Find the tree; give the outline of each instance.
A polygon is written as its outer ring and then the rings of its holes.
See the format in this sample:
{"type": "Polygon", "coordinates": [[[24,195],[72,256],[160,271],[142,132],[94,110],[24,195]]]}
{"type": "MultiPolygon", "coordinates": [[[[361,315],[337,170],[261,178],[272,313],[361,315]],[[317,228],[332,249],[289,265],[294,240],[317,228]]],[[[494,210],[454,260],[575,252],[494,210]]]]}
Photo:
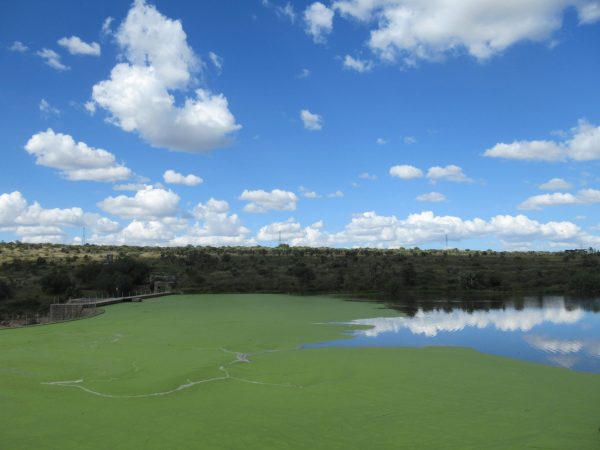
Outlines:
{"type": "Polygon", "coordinates": [[[11,286],[7,281],[0,279],[0,300],[5,300],[11,298],[13,294],[13,291],[11,286]]]}
{"type": "Polygon", "coordinates": [[[59,295],[64,293],[70,288],[74,286],[73,282],[70,277],[66,273],[62,272],[51,272],[44,276],[40,281],[42,290],[44,293],[52,295],[59,295]]]}

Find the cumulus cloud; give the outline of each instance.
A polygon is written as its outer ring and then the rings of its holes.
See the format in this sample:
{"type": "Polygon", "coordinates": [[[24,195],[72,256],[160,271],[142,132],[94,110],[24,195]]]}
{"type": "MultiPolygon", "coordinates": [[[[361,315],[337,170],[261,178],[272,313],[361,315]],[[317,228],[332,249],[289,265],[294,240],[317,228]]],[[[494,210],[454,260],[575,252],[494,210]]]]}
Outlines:
{"type": "Polygon", "coordinates": [[[100,235],[96,234],[90,237],[90,241],[98,244],[121,245],[169,245],[171,240],[175,238],[177,233],[185,229],[187,225],[187,221],[174,218],[157,218],[159,219],[144,220],[134,219],[121,230],[115,233],[100,235]]]}
{"type": "Polygon", "coordinates": [[[244,211],[252,213],[263,213],[269,210],[286,211],[292,211],[296,209],[298,198],[293,192],[286,191],[278,189],[274,189],[270,192],[262,190],[244,190],[240,196],[239,199],[250,202],[244,207],[244,211]]]}
{"type": "Polygon", "coordinates": [[[38,133],[32,136],[25,146],[25,150],[36,157],[36,164],[61,170],[60,174],[71,181],[97,181],[112,182],[126,179],[132,176],[132,171],[125,166],[117,163],[114,155],[106,150],[93,148],[82,142],[77,142],[69,135],[57,133],[50,128],[46,131],[38,133]]]}
{"type": "Polygon", "coordinates": [[[390,168],[389,173],[392,177],[396,177],[401,179],[406,180],[414,179],[423,177],[423,171],[411,165],[396,165],[390,168]]]}
{"type": "Polygon", "coordinates": [[[339,190],[335,190],[337,191],[328,194],[328,198],[340,198],[344,197],[344,195],[343,191],[339,190]]]}
{"type": "Polygon", "coordinates": [[[354,58],[347,54],[344,58],[343,64],[343,68],[355,71],[359,73],[365,73],[371,71],[373,67],[372,61],[354,58]]]}
{"type": "Polygon", "coordinates": [[[80,227],[84,226],[95,232],[114,231],[119,228],[118,223],[94,213],[86,213],[80,208],[59,208],[45,209],[37,202],[30,204],[18,190],[11,193],[0,194],[0,229],[13,232],[25,242],[63,242],[66,235],[64,228],[80,227]]]}
{"type": "Polygon", "coordinates": [[[381,216],[371,211],[354,215],[343,231],[331,235],[332,242],[375,247],[409,247],[439,242],[447,235],[452,241],[459,241],[487,236],[497,237],[504,245],[513,245],[538,242],[550,245],[575,246],[588,246],[599,241],[598,237],[588,235],[576,225],[570,222],[553,222],[541,223],[522,215],[513,216],[507,215],[497,215],[486,221],[479,218],[467,220],[454,216],[437,216],[431,211],[411,214],[405,219],[399,219],[395,216],[381,216]]]}
{"type": "Polygon", "coordinates": [[[275,242],[280,240],[292,246],[307,246],[314,247],[327,245],[328,241],[327,235],[322,231],[323,225],[322,221],[317,222],[304,228],[292,218],[282,222],[276,222],[268,225],[261,228],[257,234],[257,241],[268,241],[275,242]]]}
{"type": "Polygon", "coordinates": [[[326,36],[333,30],[333,23],[334,11],[320,2],[315,2],[308,6],[304,12],[305,32],[310,35],[315,43],[324,43],[326,40],[326,36]]]}
{"type": "Polygon", "coordinates": [[[539,185],[538,187],[543,190],[567,190],[572,188],[572,185],[563,179],[561,178],[554,178],[544,183],[539,185]]]}
{"type": "Polygon", "coordinates": [[[411,136],[406,136],[403,138],[403,142],[408,145],[412,145],[417,143],[418,141],[415,137],[411,136]]]}
{"type": "Polygon", "coordinates": [[[410,67],[421,61],[439,61],[449,55],[465,53],[479,60],[485,60],[522,41],[544,42],[551,39],[562,26],[562,17],[566,9],[573,7],[577,10],[581,24],[593,23],[600,19],[597,0],[517,1],[500,2],[496,0],[484,0],[474,1],[436,0],[425,2],[417,0],[338,0],[333,3],[333,9],[345,17],[354,19],[368,26],[374,25],[367,44],[373,52],[386,61],[399,61],[410,67]]]}
{"type": "Polygon", "coordinates": [[[61,61],[60,55],[54,51],[50,49],[45,48],[37,52],[37,55],[43,59],[47,65],[59,71],[65,71],[71,68],[65,65],[61,61]]]}
{"type": "Polygon", "coordinates": [[[415,200],[422,202],[442,202],[446,201],[446,198],[444,194],[437,192],[428,192],[430,193],[425,193],[417,196],[415,200]]]}
{"type": "Polygon", "coordinates": [[[308,189],[303,186],[300,186],[299,189],[301,196],[308,199],[314,199],[321,198],[321,195],[314,191],[312,191],[308,189]]]}
{"type": "Polygon", "coordinates": [[[303,123],[305,129],[313,131],[318,131],[322,129],[323,125],[323,119],[321,115],[313,113],[306,109],[300,111],[300,117],[303,123]]]}
{"type": "MultiPolygon", "coordinates": [[[[146,189],[147,187],[151,187],[153,186],[142,183],[127,183],[123,184],[118,184],[113,186],[113,190],[118,191],[138,191],[146,189]]],[[[160,186],[156,186],[154,187],[158,187],[160,186]]]]}
{"type": "Polygon", "coordinates": [[[83,41],[77,36],[73,36],[69,37],[64,37],[58,40],[58,44],[68,50],[70,54],[74,55],[78,55],[101,56],[101,49],[100,45],[96,42],[87,43],[83,41]]]}
{"type": "Polygon", "coordinates": [[[173,91],[187,92],[188,87],[194,80],[194,74],[201,68],[201,62],[187,43],[187,37],[180,21],[170,19],[162,15],[154,6],[146,4],[143,0],[136,0],[114,36],[127,62],[121,62],[112,69],[110,79],[102,81],[93,87],[92,95],[94,102],[109,112],[111,122],[129,132],[136,132],[152,146],[195,153],[204,152],[229,144],[231,134],[240,129],[229,109],[227,99],[221,94],[214,94],[205,89],[195,89],[193,97],[186,97],[182,105],[177,105],[173,91]]]}
{"type": "Polygon", "coordinates": [[[192,174],[184,175],[169,169],[163,174],[163,178],[166,183],[173,184],[179,184],[189,186],[195,186],[203,183],[203,179],[200,177],[192,174]]]}
{"type": "Polygon", "coordinates": [[[168,217],[173,217],[177,212],[180,197],[172,191],[148,186],[144,189],[139,191],[132,197],[121,195],[114,197],[108,197],[97,204],[99,208],[106,212],[119,217],[137,219],[154,219],[168,217]]]}
{"type": "Polygon", "coordinates": [[[193,213],[195,218],[198,220],[191,228],[187,229],[185,234],[177,237],[171,241],[171,245],[251,245],[254,241],[248,238],[251,231],[244,226],[237,214],[229,214],[229,204],[225,201],[212,198],[204,204],[200,203],[195,207],[193,213]]]}
{"type": "Polygon", "coordinates": [[[389,140],[388,140],[381,138],[377,138],[376,143],[379,145],[385,145],[389,143],[389,140]]]}
{"type": "Polygon", "coordinates": [[[430,181],[434,183],[440,181],[448,181],[460,183],[464,183],[473,182],[470,178],[465,175],[460,167],[455,165],[449,165],[444,167],[436,166],[429,168],[427,173],[427,177],[430,181]]]}
{"type": "Polygon", "coordinates": [[[26,52],[28,49],[28,47],[20,41],[14,41],[12,45],[9,48],[10,51],[22,53],[26,52]]]}
{"type": "Polygon", "coordinates": [[[580,161],[588,161],[600,159],[600,126],[595,126],[582,119],[577,126],[571,129],[567,139],[560,141],[541,140],[523,141],[515,141],[509,144],[503,143],[499,143],[484,152],[484,156],[507,159],[534,161],[565,161],[569,160],[580,161]]]}
{"type": "Polygon", "coordinates": [[[600,190],[590,189],[585,189],[577,192],[575,195],[570,193],[556,193],[536,195],[528,198],[519,205],[519,209],[526,210],[540,210],[544,207],[562,205],[589,204],[600,203],[600,190]]]}

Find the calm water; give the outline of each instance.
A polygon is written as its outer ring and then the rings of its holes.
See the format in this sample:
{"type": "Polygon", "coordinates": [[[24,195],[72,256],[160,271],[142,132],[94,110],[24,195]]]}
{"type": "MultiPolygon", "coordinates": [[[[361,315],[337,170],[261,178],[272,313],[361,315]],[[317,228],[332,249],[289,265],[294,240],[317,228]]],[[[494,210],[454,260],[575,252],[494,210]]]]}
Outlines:
{"type": "Polygon", "coordinates": [[[415,346],[457,346],[468,347],[487,353],[569,368],[574,370],[600,373],[600,299],[578,301],[561,297],[536,297],[509,301],[477,302],[446,301],[440,302],[413,302],[397,305],[403,316],[355,320],[353,324],[369,326],[368,329],[354,331],[351,338],[321,343],[313,346],[415,346]]]}

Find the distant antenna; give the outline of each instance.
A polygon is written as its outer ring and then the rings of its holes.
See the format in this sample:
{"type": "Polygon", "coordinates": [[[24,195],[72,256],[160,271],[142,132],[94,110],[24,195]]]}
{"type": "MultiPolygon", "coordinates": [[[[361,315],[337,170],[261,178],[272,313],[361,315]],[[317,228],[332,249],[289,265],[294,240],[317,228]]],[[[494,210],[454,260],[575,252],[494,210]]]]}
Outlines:
{"type": "Polygon", "coordinates": [[[445,247],[447,251],[448,248],[448,236],[449,235],[445,234],[445,247]]]}
{"type": "Polygon", "coordinates": [[[82,245],[85,245],[86,241],[86,237],[85,226],[83,226],[82,235],[82,245]]]}
{"type": "Polygon", "coordinates": [[[278,243],[281,247],[282,244],[281,231],[279,231],[278,243]]]}

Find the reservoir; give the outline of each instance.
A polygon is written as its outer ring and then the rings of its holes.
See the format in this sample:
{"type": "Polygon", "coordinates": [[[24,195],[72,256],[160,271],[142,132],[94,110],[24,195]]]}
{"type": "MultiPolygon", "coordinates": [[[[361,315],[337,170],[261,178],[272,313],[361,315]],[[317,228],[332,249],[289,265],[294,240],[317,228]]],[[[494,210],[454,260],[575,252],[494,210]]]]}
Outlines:
{"type": "Polygon", "coordinates": [[[351,332],[351,337],[312,345],[307,347],[337,346],[341,347],[436,346],[456,346],[472,348],[480,352],[568,368],[573,370],[600,373],[600,299],[579,300],[554,296],[530,297],[498,301],[465,301],[455,300],[433,301],[411,301],[396,303],[392,307],[399,311],[399,316],[362,319],[355,320],[349,323],[362,327],[351,332]]]}

